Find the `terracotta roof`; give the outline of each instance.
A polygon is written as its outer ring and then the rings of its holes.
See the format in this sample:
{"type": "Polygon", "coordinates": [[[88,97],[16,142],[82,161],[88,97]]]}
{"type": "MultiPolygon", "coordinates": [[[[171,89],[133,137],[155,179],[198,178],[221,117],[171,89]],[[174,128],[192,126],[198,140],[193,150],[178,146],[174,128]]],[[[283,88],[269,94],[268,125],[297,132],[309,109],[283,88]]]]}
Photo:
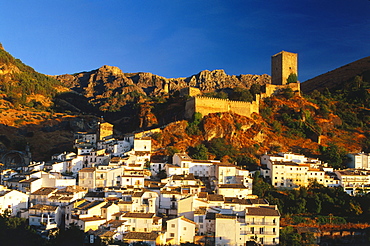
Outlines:
{"type": "Polygon", "coordinates": [[[101,225],[108,227],[115,228],[116,228],[122,225],[127,221],[125,220],[110,220],[108,221],[101,225]]]}
{"type": "Polygon", "coordinates": [[[90,234],[101,237],[102,238],[110,238],[114,236],[117,232],[111,231],[104,229],[99,229],[94,231],[90,229],[88,232],[90,234]]]}
{"type": "Polygon", "coordinates": [[[200,207],[197,209],[195,209],[194,214],[196,214],[205,215],[207,211],[206,207],[200,207]]]}
{"type": "Polygon", "coordinates": [[[84,168],[79,171],[80,172],[94,172],[95,170],[94,166],[93,168],[84,168]]]}
{"type": "Polygon", "coordinates": [[[188,154],[184,153],[176,153],[175,155],[179,156],[181,159],[185,159],[189,161],[192,161],[193,160],[188,154]]]}
{"type": "Polygon", "coordinates": [[[267,200],[265,199],[260,198],[256,199],[247,199],[253,204],[267,204],[267,205],[269,204],[267,200]]]}
{"type": "Polygon", "coordinates": [[[191,173],[187,175],[174,175],[172,176],[172,180],[195,180],[194,175],[191,173]]]}
{"type": "Polygon", "coordinates": [[[31,178],[29,179],[25,179],[20,181],[20,183],[30,183],[39,179],[40,178],[31,178]]]}
{"type": "Polygon", "coordinates": [[[173,195],[177,194],[181,194],[181,192],[174,190],[170,191],[165,190],[161,191],[161,194],[173,194],[173,195]]]}
{"type": "Polygon", "coordinates": [[[133,192],[135,193],[131,196],[134,197],[143,197],[141,196],[145,193],[143,192],[133,192]]]}
{"type": "Polygon", "coordinates": [[[94,216],[96,217],[92,217],[78,218],[82,221],[87,222],[93,221],[106,220],[105,218],[98,217],[94,216]]]}
{"type": "Polygon", "coordinates": [[[206,165],[212,164],[212,166],[214,162],[213,162],[209,160],[197,160],[193,159],[192,161],[193,163],[202,164],[208,164],[206,165]]]}
{"type": "Polygon", "coordinates": [[[155,215],[155,213],[142,213],[128,212],[130,213],[125,213],[122,217],[140,218],[153,218],[155,215]]]}
{"type": "Polygon", "coordinates": [[[234,214],[216,214],[216,218],[220,218],[231,219],[235,219],[236,215],[234,214]]]}
{"type": "Polygon", "coordinates": [[[45,210],[55,211],[58,207],[58,206],[49,205],[41,204],[37,204],[33,206],[29,209],[45,210]]]}
{"type": "Polygon", "coordinates": [[[275,206],[266,206],[262,207],[262,206],[260,207],[253,207],[246,209],[246,215],[250,215],[265,216],[280,216],[279,210],[275,209],[275,206]]]}
{"type": "Polygon", "coordinates": [[[134,202],[130,201],[121,201],[117,204],[131,204],[134,202]]]}
{"type": "Polygon", "coordinates": [[[167,167],[170,168],[181,168],[178,166],[170,164],[166,164],[167,167]]]}
{"type": "Polygon", "coordinates": [[[115,217],[120,216],[126,213],[124,212],[119,212],[112,214],[112,216],[117,216],[115,217]]]}
{"type": "Polygon", "coordinates": [[[147,155],[151,153],[150,151],[135,151],[135,155],[140,156],[142,156],[147,155]]]}
{"type": "Polygon", "coordinates": [[[64,188],[59,190],[58,192],[68,192],[72,193],[81,192],[87,191],[89,189],[76,185],[72,185],[74,186],[68,186],[64,188]]]}
{"type": "Polygon", "coordinates": [[[105,197],[105,193],[103,192],[89,192],[84,196],[87,197],[98,197],[103,198],[105,197]]]}
{"type": "Polygon", "coordinates": [[[47,195],[56,191],[57,191],[57,188],[51,187],[43,187],[39,189],[32,193],[30,194],[33,195],[47,195]]]}
{"type": "Polygon", "coordinates": [[[248,189],[242,184],[220,184],[217,186],[221,189],[248,189]]]}
{"type": "Polygon", "coordinates": [[[156,232],[129,232],[125,234],[124,234],[122,239],[125,240],[140,240],[151,241],[155,241],[157,239],[158,235],[156,232]]]}
{"type": "Polygon", "coordinates": [[[224,201],[224,199],[223,195],[209,194],[208,195],[208,200],[211,201],[224,201]]]}
{"type": "Polygon", "coordinates": [[[198,224],[193,221],[184,217],[184,216],[179,217],[181,218],[181,220],[191,223],[196,225],[198,224]]]}
{"type": "Polygon", "coordinates": [[[225,197],[225,203],[239,204],[248,205],[252,205],[252,204],[249,199],[241,199],[233,197],[225,197]]]}
{"type": "Polygon", "coordinates": [[[92,201],[92,202],[85,204],[84,202],[83,206],[79,207],[79,209],[83,210],[87,210],[98,205],[102,203],[104,203],[104,201],[92,201]]]}
{"type": "Polygon", "coordinates": [[[101,207],[103,208],[107,208],[113,205],[113,203],[112,202],[108,202],[103,206],[101,207]]]}
{"type": "Polygon", "coordinates": [[[198,198],[207,198],[208,194],[207,192],[199,192],[198,194],[198,198]]]}

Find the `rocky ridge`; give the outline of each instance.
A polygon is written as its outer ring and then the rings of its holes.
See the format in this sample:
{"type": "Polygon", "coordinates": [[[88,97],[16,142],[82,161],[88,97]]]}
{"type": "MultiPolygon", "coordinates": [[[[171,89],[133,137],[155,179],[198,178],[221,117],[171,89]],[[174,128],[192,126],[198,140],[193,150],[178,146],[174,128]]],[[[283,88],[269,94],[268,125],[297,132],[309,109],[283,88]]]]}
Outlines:
{"type": "Polygon", "coordinates": [[[203,92],[207,92],[229,88],[242,87],[249,88],[252,84],[257,83],[262,85],[270,83],[271,79],[268,74],[260,75],[227,75],[224,70],[216,70],[212,71],[204,70],[197,74],[184,78],[167,78],[149,73],[140,72],[136,73],[124,73],[117,67],[104,65],[98,69],[87,72],[78,73],[73,75],[61,75],[55,77],[65,85],[88,98],[95,103],[99,103],[102,99],[127,94],[135,91],[140,94],[151,97],[161,96],[169,93],[173,93],[181,89],[189,86],[198,88],[203,92]]]}

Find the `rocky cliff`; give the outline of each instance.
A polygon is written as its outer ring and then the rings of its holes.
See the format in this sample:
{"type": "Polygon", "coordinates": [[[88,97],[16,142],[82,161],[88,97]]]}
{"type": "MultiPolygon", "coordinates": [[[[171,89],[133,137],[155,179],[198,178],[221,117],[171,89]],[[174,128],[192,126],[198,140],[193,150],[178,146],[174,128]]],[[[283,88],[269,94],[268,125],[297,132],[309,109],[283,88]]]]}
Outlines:
{"type": "Polygon", "coordinates": [[[78,73],[73,75],[64,75],[56,76],[57,79],[63,82],[63,84],[82,94],[88,98],[93,102],[99,104],[100,106],[104,104],[103,99],[127,95],[131,93],[135,92],[144,96],[155,97],[174,93],[185,87],[197,87],[203,92],[209,92],[228,88],[243,87],[248,88],[255,83],[262,85],[270,83],[271,79],[269,75],[228,75],[222,70],[218,70],[210,71],[206,70],[186,78],[167,78],[149,73],[140,72],[138,73],[123,73],[119,68],[105,65],[98,69],[87,72],[78,73]]]}

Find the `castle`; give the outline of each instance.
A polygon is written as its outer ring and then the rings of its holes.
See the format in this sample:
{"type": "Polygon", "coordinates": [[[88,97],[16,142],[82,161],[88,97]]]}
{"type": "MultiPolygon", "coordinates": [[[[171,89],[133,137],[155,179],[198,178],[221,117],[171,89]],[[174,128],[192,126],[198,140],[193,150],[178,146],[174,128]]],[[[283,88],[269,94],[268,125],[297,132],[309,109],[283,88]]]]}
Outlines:
{"type": "Polygon", "coordinates": [[[204,116],[211,113],[226,112],[232,112],[243,116],[250,117],[254,113],[259,113],[259,108],[260,100],[270,96],[282,89],[291,88],[296,93],[300,94],[300,83],[297,81],[289,81],[290,76],[297,78],[298,72],[298,64],[297,60],[298,54],[284,51],[282,51],[271,57],[271,84],[266,84],[266,91],[256,96],[256,100],[251,102],[235,101],[224,99],[205,97],[199,96],[201,93],[199,89],[190,87],[184,88],[181,92],[181,94],[191,96],[191,98],[187,100],[185,108],[185,118],[190,119],[196,111],[204,116]]]}

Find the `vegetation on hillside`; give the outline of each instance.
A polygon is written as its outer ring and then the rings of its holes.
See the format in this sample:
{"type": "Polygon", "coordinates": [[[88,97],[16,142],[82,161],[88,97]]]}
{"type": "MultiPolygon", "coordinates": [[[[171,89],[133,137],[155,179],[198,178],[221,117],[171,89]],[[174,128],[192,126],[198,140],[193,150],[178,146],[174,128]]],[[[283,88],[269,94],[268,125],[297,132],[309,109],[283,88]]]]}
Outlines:
{"type": "Polygon", "coordinates": [[[2,98],[10,102],[14,107],[23,106],[40,109],[42,107],[42,103],[34,99],[32,100],[28,100],[28,96],[39,94],[50,99],[56,95],[56,86],[61,86],[60,82],[53,78],[37,72],[32,67],[25,65],[20,59],[16,59],[3,49],[0,49],[0,66],[3,72],[0,76],[0,94],[2,94],[2,98]]]}

